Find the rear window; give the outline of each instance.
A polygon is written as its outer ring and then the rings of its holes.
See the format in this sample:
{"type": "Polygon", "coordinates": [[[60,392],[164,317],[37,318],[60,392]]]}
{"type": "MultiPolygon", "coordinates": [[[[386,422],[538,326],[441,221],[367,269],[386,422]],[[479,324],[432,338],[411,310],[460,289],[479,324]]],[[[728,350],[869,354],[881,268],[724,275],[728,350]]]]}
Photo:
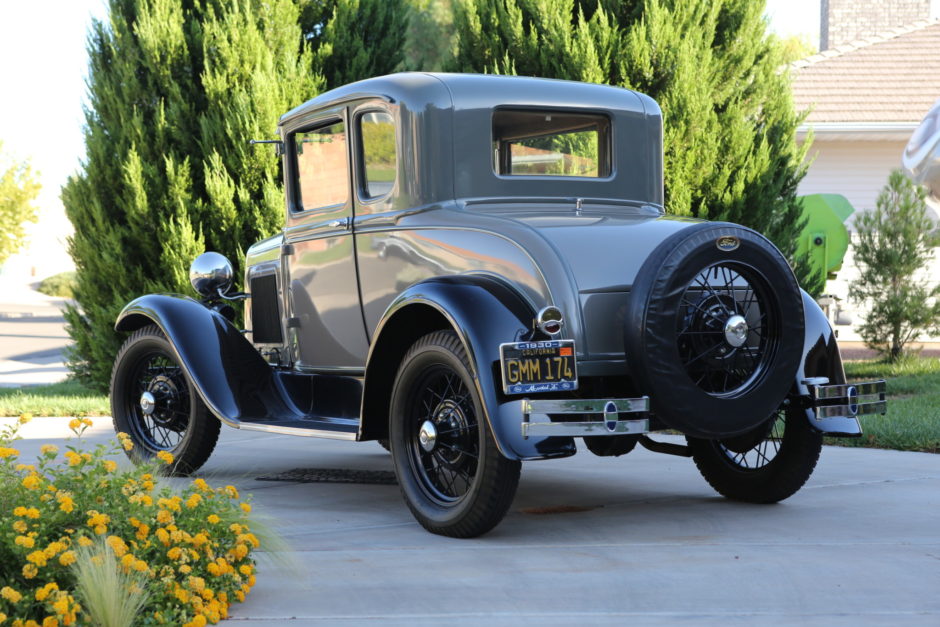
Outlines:
{"type": "Polygon", "coordinates": [[[494,169],[497,174],[509,176],[546,176],[603,178],[611,175],[610,144],[610,121],[605,115],[546,111],[498,110],[493,115],[493,147],[494,169]]]}

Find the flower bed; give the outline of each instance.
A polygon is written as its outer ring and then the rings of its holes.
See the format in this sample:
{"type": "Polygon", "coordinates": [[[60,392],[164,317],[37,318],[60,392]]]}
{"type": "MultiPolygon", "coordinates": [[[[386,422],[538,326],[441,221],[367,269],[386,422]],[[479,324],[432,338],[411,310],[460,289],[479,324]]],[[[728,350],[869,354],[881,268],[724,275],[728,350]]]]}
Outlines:
{"type": "Polygon", "coordinates": [[[173,455],[160,452],[158,464],[123,471],[107,455],[134,447],[128,436],[120,433],[116,442],[87,451],[82,448],[80,436],[92,423],[86,419],[74,419],[69,425],[79,440],[61,453],[55,445],[44,445],[35,464],[24,463],[14,445],[19,423],[0,431],[0,563],[0,624],[16,626],[98,624],[114,605],[137,603],[131,607],[133,625],[165,624],[195,626],[218,622],[227,616],[230,603],[243,600],[255,582],[253,551],[260,543],[247,524],[251,507],[232,485],[215,489],[199,477],[184,487],[161,479],[159,470],[173,466],[173,455]],[[117,578],[108,585],[89,574],[107,572],[110,567],[117,578]],[[108,591],[116,580],[123,589],[108,591]]]}

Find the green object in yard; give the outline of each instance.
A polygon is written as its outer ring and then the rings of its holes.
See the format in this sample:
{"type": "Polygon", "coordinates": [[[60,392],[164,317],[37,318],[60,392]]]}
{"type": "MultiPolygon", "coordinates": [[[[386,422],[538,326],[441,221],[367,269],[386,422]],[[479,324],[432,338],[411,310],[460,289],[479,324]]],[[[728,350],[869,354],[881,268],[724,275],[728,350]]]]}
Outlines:
{"type": "Polygon", "coordinates": [[[797,247],[797,256],[808,253],[814,272],[819,273],[826,279],[834,279],[841,268],[849,243],[849,233],[843,222],[854,212],[854,208],[844,196],[837,194],[812,194],[797,198],[803,206],[803,216],[809,219],[800,235],[797,247]]]}

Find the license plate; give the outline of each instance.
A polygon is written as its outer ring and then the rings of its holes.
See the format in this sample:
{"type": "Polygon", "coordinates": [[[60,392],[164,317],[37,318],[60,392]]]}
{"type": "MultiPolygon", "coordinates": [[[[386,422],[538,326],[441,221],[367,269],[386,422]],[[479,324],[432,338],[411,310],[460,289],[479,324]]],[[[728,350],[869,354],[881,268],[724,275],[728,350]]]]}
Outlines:
{"type": "Polygon", "coordinates": [[[568,391],[575,390],[578,386],[574,345],[574,340],[554,340],[550,341],[505,343],[500,345],[500,357],[503,389],[506,394],[517,394],[568,391]]]}

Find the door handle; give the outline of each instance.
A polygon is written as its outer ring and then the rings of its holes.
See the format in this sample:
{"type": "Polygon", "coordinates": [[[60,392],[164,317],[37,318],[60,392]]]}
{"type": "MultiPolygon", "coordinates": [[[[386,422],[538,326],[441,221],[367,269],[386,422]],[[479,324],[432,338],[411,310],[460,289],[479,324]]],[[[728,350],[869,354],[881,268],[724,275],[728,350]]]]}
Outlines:
{"type": "Polygon", "coordinates": [[[349,218],[345,218],[340,220],[335,220],[328,222],[327,226],[330,228],[339,228],[341,227],[346,230],[349,230],[350,222],[349,218]]]}

